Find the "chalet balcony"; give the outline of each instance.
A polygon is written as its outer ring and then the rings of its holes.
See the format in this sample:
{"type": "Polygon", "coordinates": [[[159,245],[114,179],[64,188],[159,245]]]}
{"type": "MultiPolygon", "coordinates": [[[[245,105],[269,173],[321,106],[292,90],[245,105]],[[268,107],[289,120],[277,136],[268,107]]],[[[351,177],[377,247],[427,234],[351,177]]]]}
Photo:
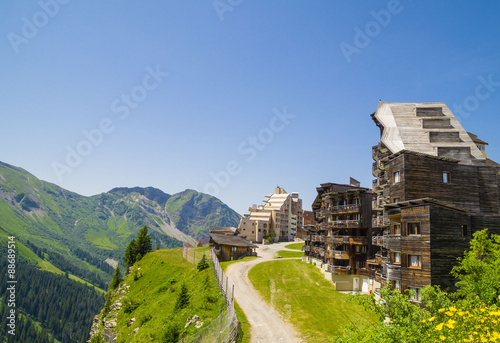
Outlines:
{"type": "Polygon", "coordinates": [[[333,250],[335,260],[336,259],[340,259],[338,260],[345,259],[349,259],[350,257],[350,256],[349,252],[345,251],[333,250]]]}
{"type": "Polygon", "coordinates": [[[308,246],[304,245],[303,247],[302,245],[302,250],[306,252],[310,252],[311,250],[311,246],[308,246]]]}
{"type": "Polygon", "coordinates": [[[328,265],[328,271],[337,275],[350,275],[351,273],[351,267],[349,266],[340,266],[328,265]]]}
{"type": "Polygon", "coordinates": [[[358,269],[357,272],[358,275],[364,276],[372,278],[375,278],[375,269],[368,269],[362,268],[364,269],[358,269]]]}
{"type": "Polygon", "coordinates": [[[324,257],[327,258],[334,258],[334,254],[332,250],[325,250],[324,257]]]}
{"type": "Polygon", "coordinates": [[[324,243],[326,239],[326,236],[322,235],[312,235],[311,237],[311,241],[314,242],[319,242],[324,243]]]}
{"type": "Polygon", "coordinates": [[[320,248],[319,251],[319,255],[322,257],[326,256],[325,255],[325,249],[324,248],[320,248]]]}
{"type": "Polygon", "coordinates": [[[329,236],[331,244],[348,244],[349,242],[349,237],[351,236],[347,236],[331,235],[333,236],[329,236]]]}
{"type": "Polygon", "coordinates": [[[361,226],[361,221],[359,220],[339,220],[335,221],[332,221],[328,223],[331,228],[357,228],[361,226]]]}
{"type": "Polygon", "coordinates": [[[350,236],[349,239],[349,244],[363,245],[367,245],[368,243],[368,237],[364,236],[350,236]]]}
{"type": "Polygon", "coordinates": [[[359,204],[348,204],[346,205],[340,205],[331,207],[329,211],[332,213],[338,214],[339,213],[356,213],[360,212],[361,209],[359,204]]]}
{"type": "Polygon", "coordinates": [[[303,237],[304,241],[311,241],[311,235],[306,235],[303,237]]]}
{"type": "Polygon", "coordinates": [[[377,164],[377,161],[375,161],[372,165],[372,175],[375,177],[377,177],[380,171],[377,164]]]}
{"type": "Polygon", "coordinates": [[[372,245],[383,247],[384,247],[384,236],[373,236],[372,239],[372,245]]]}
{"type": "Polygon", "coordinates": [[[388,237],[385,242],[385,248],[394,251],[401,251],[401,236],[399,235],[388,235],[388,237]]]}
{"type": "Polygon", "coordinates": [[[387,269],[386,273],[387,272],[386,276],[387,280],[401,280],[401,265],[397,264],[386,264],[387,269]]]}

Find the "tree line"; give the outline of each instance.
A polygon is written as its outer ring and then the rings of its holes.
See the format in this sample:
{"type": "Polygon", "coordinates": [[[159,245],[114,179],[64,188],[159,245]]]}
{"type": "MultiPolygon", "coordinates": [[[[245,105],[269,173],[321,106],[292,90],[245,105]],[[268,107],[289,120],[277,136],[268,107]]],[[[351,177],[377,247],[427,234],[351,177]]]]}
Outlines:
{"type": "MultiPolygon", "coordinates": [[[[85,343],[89,338],[89,334],[94,315],[99,312],[104,303],[104,297],[93,288],[69,279],[63,275],[58,275],[44,271],[30,265],[18,263],[16,270],[16,308],[17,316],[16,335],[11,342],[52,342],[48,333],[62,343],[85,343]],[[40,323],[41,328],[37,327],[31,320],[40,323]]],[[[6,334],[7,314],[5,310],[7,306],[6,287],[1,287],[0,295],[3,299],[2,304],[2,311],[0,319],[1,324],[0,331],[2,337],[12,336],[6,334]]],[[[7,261],[3,256],[0,260],[0,284],[7,285],[7,261]]]]}

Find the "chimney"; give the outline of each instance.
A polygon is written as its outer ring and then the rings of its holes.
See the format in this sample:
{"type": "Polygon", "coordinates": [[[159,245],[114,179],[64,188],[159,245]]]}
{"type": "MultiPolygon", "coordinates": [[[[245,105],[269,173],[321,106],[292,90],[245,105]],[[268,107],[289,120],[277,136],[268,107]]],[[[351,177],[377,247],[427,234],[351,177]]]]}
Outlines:
{"type": "Polygon", "coordinates": [[[354,187],[360,187],[360,182],[355,179],[351,177],[350,178],[350,185],[354,187]]]}

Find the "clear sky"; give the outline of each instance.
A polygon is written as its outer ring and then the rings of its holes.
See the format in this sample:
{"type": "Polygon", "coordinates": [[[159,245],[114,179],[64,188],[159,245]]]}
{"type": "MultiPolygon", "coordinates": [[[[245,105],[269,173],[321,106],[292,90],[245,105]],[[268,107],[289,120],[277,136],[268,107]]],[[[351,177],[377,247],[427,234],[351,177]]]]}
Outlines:
{"type": "Polygon", "coordinates": [[[500,102],[500,1],[359,1],[209,0],[205,1],[53,0],[28,1],[12,0],[0,3],[0,160],[26,169],[39,178],[84,195],[94,195],[119,186],[153,186],[171,194],[188,188],[213,194],[241,214],[278,185],[290,192],[298,192],[309,210],[319,184],[327,182],[348,183],[351,176],[361,181],[363,186],[371,187],[371,147],[379,141],[379,131],[370,118],[380,100],[388,102],[446,102],[465,128],[489,143],[489,157],[500,162],[499,114],[500,102]]]}

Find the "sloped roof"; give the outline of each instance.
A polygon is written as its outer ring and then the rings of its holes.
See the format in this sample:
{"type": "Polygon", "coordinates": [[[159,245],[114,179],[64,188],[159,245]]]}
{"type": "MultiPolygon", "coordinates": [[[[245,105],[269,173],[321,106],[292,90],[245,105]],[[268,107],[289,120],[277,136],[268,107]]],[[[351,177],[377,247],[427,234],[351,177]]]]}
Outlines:
{"type": "Polygon", "coordinates": [[[392,153],[396,153],[402,150],[409,150],[429,155],[438,156],[438,149],[461,149],[470,148],[470,158],[465,158],[463,154],[461,162],[470,162],[471,158],[478,160],[485,160],[485,157],[448,107],[443,103],[392,103],[380,102],[376,111],[372,116],[375,121],[381,128],[381,141],[392,153]],[[438,133],[448,133],[453,132],[458,135],[458,141],[433,141],[429,138],[431,134],[438,133]],[[426,126],[427,121],[440,121],[449,122],[449,125],[441,127],[433,126],[426,126]]]}
{"type": "Polygon", "coordinates": [[[252,244],[243,237],[244,236],[227,235],[215,233],[209,233],[210,236],[213,241],[220,245],[232,246],[243,247],[257,248],[257,246],[253,244],[252,244]]]}

